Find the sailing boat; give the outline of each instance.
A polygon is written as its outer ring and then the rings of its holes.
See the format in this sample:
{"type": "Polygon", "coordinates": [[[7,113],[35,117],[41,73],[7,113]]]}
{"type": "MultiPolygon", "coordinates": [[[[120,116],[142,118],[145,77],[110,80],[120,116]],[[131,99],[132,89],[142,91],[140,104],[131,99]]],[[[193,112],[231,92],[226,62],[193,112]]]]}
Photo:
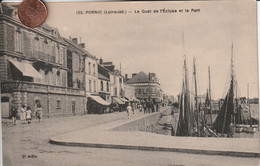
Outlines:
{"type": "Polygon", "coordinates": [[[193,109],[191,101],[191,96],[189,88],[188,73],[187,67],[186,64],[186,57],[184,54],[184,66],[183,71],[184,69],[184,74],[182,86],[182,91],[180,95],[179,96],[179,111],[180,109],[179,115],[179,119],[176,134],[176,136],[193,136],[194,132],[194,122],[193,109]]]}
{"type": "Polygon", "coordinates": [[[249,92],[249,85],[248,83],[247,90],[247,101],[249,113],[249,125],[243,125],[243,131],[244,131],[248,133],[255,133],[257,129],[257,125],[254,125],[253,127],[252,123],[252,119],[250,107],[249,92]]]}
{"type": "Polygon", "coordinates": [[[231,74],[230,76],[231,78],[229,86],[229,89],[224,100],[224,102],[219,111],[218,115],[216,119],[212,125],[212,129],[216,131],[217,133],[226,134],[230,134],[231,132],[231,130],[230,125],[231,125],[234,113],[234,74],[233,55],[233,45],[232,43],[231,58],[231,74]]]}

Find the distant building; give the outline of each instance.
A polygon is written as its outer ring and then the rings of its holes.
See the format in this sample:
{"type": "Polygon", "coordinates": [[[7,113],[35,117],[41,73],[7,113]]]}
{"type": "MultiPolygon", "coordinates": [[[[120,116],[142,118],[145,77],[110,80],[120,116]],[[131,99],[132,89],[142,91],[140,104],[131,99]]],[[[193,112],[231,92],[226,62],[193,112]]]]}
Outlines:
{"type": "Polygon", "coordinates": [[[85,47],[84,43],[78,44],[77,39],[78,38],[72,38],[68,39],[64,38],[64,40],[67,44],[67,65],[68,69],[67,76],[67,83],[68,87],[78,88],[81,89],[85,90],[85,64],[85,59],[86,53],[84,49],[85,47]]]}
{"type": "Polygon", "coordinates": [[[99,94],[102,98],[110,103],[111,103],[110,88],[110,71],[102,66],[103,65],[98,64],[98,72],[99,76],[98,74],[99,82],[99,94]]]}
{"type": "Polygon", "coordinates": [[[84,100],[85,96],[84,91],[80,86],[73,85],[68,87],[68,72],[70,69],[68,68],[67,51],[67,44],[60,35],[57,29],[44,24],[36,28],[28,28],[19,22],[17,14],[17,6],[8,6],[0,3],[0,72],[2,109],[2,117],[9,117],[10,113],[9,111],[12,106],[15,106],[19,108],[23,105],[30,106],[34,113],[37,104],[40,103],[43,108],[45,117],[71,115],[84,113],[84,100]],[[72,112],[76,108],[79,112],[72,112]]]}
{"type": "Polygon", "coordinates": [[[126,83],[135,87],[135,95],[137,99],[146,101],[154,99],[158,101],[162,101],[162,92],[160,86],[159,79],[157,78],[155,73],[149,73],[147,76],[147,74],[143,72],[139,72],[138,74],[134,73],[132,74],[132,78],[128,79],[127,74],[126,77],[126,83]]]}
{"type": "Polygon", "coordinates": [[[253,98],[249,100],[250,102],[250,104],[258,104],[259,103],[259,99],[257,98],[253,98]]]}
{"type": "Polygon", "coordinates": [[[114,66],[112,62],[103,62],[102,58],[100,61],[100,65],[105,68],[109,71],[110,89],[111,102],[113,103],[124,104],[124,98],[123,100],[124,95],[123,93],[124,81],[123,76],[122,76],[120,71],[116,69],[115,68],[115,64],[114,66]]]}
{"type": "Polygon", "coordinates": [[[137,101],[136,97],[135,96],[135,87],[132,85],[128,84],[124,84],[124,89],[123,87],[124,91],[124,97],[125,97],[130,101],[137,101]]]}

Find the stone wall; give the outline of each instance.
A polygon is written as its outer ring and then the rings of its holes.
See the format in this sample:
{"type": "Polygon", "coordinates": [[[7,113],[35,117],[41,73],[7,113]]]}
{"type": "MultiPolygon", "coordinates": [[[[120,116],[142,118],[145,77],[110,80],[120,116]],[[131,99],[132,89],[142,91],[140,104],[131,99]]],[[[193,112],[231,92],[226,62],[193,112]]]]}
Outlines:
{"type": "Polygon", "coordinates": [[[30,106],[31,109],[34,117],[35,115],[36,100],[40,100],[40,102],[43,108],[43,114],[45,118],[53,117],[66,116],[73,116],[74,114],[72,110],[73,106],[71,105],[75,104],[75,111],[75,115],[83,115],[84,111],[85,105],[84,106],[85,100],[83,96],[64,95],[64,94],[61,95],[55,94],[35,93],[29,92],[13,92],[11,96],[11,97],[10,101],[14,101],[12,105],[16,105],[19,109],[24,103],[26,106],[30,106]],[[59,104],[57,104],[58,99],[59,100],[59,104]]]}
{"type": "Polygon", "coordinates": [[[135,120],[118,127],[111,129],[114,131],[146,131],[151,132],[149,131],[151,126],[156,124],[160,118],[162,113],[169,111],[170,108],[171,110],[171,107],[162,107],[160,112],[154,113],[150,115],[144,117],[140,119],[135,120]]]}

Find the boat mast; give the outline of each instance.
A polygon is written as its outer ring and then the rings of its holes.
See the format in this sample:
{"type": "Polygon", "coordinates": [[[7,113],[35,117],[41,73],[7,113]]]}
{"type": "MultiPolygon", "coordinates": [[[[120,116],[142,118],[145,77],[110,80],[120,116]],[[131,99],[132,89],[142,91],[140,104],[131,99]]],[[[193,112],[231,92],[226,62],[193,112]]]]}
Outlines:
{"type": "MultiPolygon", "coordinates": [[[[233,87],[234,75],[234,71],[233,56],[233,44],[232,42],[231,55],[231,83],[230,88],[232,88],[232,89],[229,89],[227,100],[226,108],[225,109],[224,118],[222,130],[222,135],[223,135],[226,123],[226,119],[228,106],[229,101],[228,101],[230,93],[232,90],[232,95],[233,95],[233,87]]],[[[231,103],[233,104],[233,99],[231,103]]],[[[234,112],[234,110],[230,110],[233,112],[234,112]]],[[[233,109],[235,108],[233,107],[232,107],[233,109]]]]}
{"type": "MultiPolygon", "coordinates": [[[[241,115],[238,104],[239,104],[238,101],[239,103],[238,98],[238,94],[237,96],[238,92],[238,85],[236,80],[236,108],[237,112],[236,110],[237,116],[237,123],[239,124],[240,123],[240,119],[241,115]]],[[[236,126],[236,116],[234,116],[234,126],[236,126]]]]}
{"type": "Polygon", "coordinates": [[[249,113],[250,123],[250,127],[252,127],[252,122],[251,113],[250,106],[249,93],[249,82],[247,86],[247,93],[248,99],[247,103],[248,101],[249,113]]]}
{"type": "Polygon", "coordinates": [[[208,67],[209,81],[209,97],[210,111],[210,117],[211,123],[212,125],[213,121],[212,118],[213,120],[212,115],[212,110],[211,97],[211,84],[210,71],[210,67],[208,67]]]}
{"type": "Polygon", "coordinates": [[[197,114],[197,124],[198,136],[200,136],[200,132],[199,121],[199,114],[198,103],[197,88],[196,72],[196,61],[195,56],[193,60],[194,74],[193,72],[194,76],[195,88],[195,107],[197,114]]]}

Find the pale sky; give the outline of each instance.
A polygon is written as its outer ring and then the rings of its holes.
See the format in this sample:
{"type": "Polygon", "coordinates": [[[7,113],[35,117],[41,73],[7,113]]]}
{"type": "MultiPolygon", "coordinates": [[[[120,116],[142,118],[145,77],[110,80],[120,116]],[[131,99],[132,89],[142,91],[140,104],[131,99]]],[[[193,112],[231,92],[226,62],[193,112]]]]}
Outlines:
{"type": "Polygon", "coordinates": [[[112,61],[118,69],[121,62],[123,74],[137,73],[143,71],[147,73],[152,72],[156,73],[160,81],[161,86],[164,92],[176,96],[181,90],[181,85],[183,77],[183,54],[185,53],[187,57],[190,77],[190,83],[192,83],[191,75],[192,73],[192,62],[194,55],[196,58],[199,87],[199,94],[205,93],[208,86],[208,66],[211,67],[212,98],[219,98],[224,96],[224,91],[230,66],[231,48],[232,41],[234,45],[234,62],[236,75],[241,96],[247,96],[247,82],[250,86],[250,97],[258,97],[257,51],[256,3],[254,0],[244,0],[242,1],[178,2],[119,2],[109,3],[105,2],[65,3],[47,3],[49,14],[46,22],[51,26],[58,28],[61,35],[68,38],[69,36],[81,38],[82,42],[86,43],[86,48],[91,54],[104,59],[104,61],[112,61]],[[195,13],[191,12],[187,13],[143,13],[113,14],[109,15],[103,14],[92,14],[76,15],[76,11],[80,10],[84,11],[89,10],[125,10],[130,11],[146,9],[157,10],[164,9],[200,9],[200,12],[195,13]],[[182,39],[182,32],[184,33],[184,49],[182,39]]]}

